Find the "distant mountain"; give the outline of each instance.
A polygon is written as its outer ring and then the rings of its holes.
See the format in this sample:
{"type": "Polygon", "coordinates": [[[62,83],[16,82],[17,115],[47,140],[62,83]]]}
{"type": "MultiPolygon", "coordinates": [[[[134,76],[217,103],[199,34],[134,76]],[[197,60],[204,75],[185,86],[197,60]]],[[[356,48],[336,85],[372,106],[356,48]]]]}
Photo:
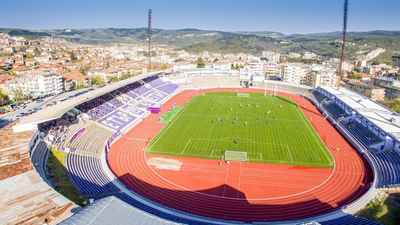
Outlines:
{"type": "MultiPolygon", "coordinates": [[[[353,31],[347,32],[347,35],[350,36],[372,36],[391,37],[396,37],[400,38],[400,31],[391,31],[378,30],[374,31],[358,32],[353,31]]],[[[336,32],[322,33],[308,34],[306,35],[313,36],[342,36],[342,31],[337,31],[336,32]]]]}
{"type": "MultiPolygon", "coordinates": [[[[293,52],[302,53],[308,51],[313,52],[327,59],[340,56],[341,43],[336,41],[341,39],[342,33],[338,31],[329,33],[299,34],[285,35],[279,32],[265,31],[244,31],[228,32],[208,30],[201,30],[190,28],[175,30],[167,30],[152,28],[152,44],[165,45],[179,49],[183,49],[191,53],[206,51],[213,53],[250,53],[258,55],[265,50],[274,51],[282,53],[293,52]]],[[[147,40],[147,28],[107,28],[85,29],[35,30],[29,30],[5,28],[0,28],[0,32],[6,33],[16,36],[23,36],[29,38],[33,38],[41,36],[50,36],[58,38],[62,38],[68,41],[85,44],[107,45],[112,44],[145,44],[147,40]]],[[[398,58],[400,51],[400,31],[378,31],[358,32],[348,32],[345,59],[350,60],[363,59],[368,53],[378,48],[382,48],[387,50],[372,60],[393,64],[393,65],[400,64],[398,58]]]]}
{"type": "Polygon", "coordinates": [[[28,39],[34,39],[41,36],[50,36],[52,35],[46,32],[38,32],[21,29],[7,28],[0,28],[0,33],[6,33],[12,36],[22,36],[28,39]]]}
{"type": "Polygon", "coordinates": [[[269,31],[237,31],[235,32],[231,32],[233,33],[249,35],[254,35],[266,37],[278,38],[282,38],[286,36],[282,33],[269,31]]]}
{"type": "Polygon", "coordinates": [[[262,51],[269,50],[275,51],[279,49],[280,45],[277,39],[269,37],[265,37],[254,35],[230,34],[226,34],[222,36],[207,42],[198,43],[186,46],[181,48],[189,52],[198,53],[204,51],[217,52],[225,54],[232,53],[236,54],[239,53],[249,53],[254,54],[261,55],[262,51]]]}

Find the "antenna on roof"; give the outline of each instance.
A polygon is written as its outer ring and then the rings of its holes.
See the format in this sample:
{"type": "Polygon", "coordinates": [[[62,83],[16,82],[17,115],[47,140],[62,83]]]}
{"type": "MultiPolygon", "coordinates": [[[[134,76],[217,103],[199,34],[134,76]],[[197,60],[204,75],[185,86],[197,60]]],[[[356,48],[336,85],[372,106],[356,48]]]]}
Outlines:
{"type": "Polygon", "coordinates": [[[151,72],[151,19],[152,9],[149,9],[148,14],[148,55],[149,65],[148,72],[151,72]]]}

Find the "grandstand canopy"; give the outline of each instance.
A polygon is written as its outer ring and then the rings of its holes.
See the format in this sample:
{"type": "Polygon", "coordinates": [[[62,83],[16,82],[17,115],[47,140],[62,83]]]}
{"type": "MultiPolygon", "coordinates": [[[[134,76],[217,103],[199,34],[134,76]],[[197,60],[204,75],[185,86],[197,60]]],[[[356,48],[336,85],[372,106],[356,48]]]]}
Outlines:
{"type": "Polygon", "coordinates": [[[334,95],[339,99],[351,107],[361,115],[366,118],[386,132],[390,134],[397,139],[400,139],[400,118],[399,114],[368,98],[358,93],[349,90],[344,88],[320,87],[323,89],[334,95]]]}
{"type": "MultiPolygon", "coordinates": [[[[164,71],[159,71],[138,75],[103,87],[95,90],[64,101],[58,104],[42,110],[27,117],[20,119],[20,123],[17,125],[27,125],[31,124],[35,126],[36,124],[55,119],[59,118],[73,107],[92,99],[132,83],[139,80],[159,74],[164,74],[164,71]]],[[[67,98],[70,94],[64,93],[58,100],[63,98],[67,98]]]]}

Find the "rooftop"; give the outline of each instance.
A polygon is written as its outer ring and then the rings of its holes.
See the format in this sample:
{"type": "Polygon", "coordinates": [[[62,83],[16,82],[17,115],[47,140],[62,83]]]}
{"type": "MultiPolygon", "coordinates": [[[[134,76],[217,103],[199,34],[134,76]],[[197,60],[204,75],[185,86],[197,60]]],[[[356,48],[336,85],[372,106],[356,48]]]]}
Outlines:
{"type": "Polygon", "coordinates": [[[320,87],[323,89],[334,95],[339,99],[355,110],[363,116],[379,127],[383,130],[397,139],[400,140],[400,116],[399,114],[360,94],[354,92],[350,90],[344,88],[320,87]]]}
{"type": "Polygon", "coordinates": [[[29,131],[17,133],[13,133],[12,126],[15,124],[10,124],[0,129],[0,192],[2,197],[0,199],[0,221],[12,224],[38,224],[44,221],[45,218],[53,218],[52,221],[58,221],[68,216],[72,215],[71,210],[77,206],[52,189],[39,175],[34,169],[29,157],[28,150],[28,146],[35,131],[29,131]]]}

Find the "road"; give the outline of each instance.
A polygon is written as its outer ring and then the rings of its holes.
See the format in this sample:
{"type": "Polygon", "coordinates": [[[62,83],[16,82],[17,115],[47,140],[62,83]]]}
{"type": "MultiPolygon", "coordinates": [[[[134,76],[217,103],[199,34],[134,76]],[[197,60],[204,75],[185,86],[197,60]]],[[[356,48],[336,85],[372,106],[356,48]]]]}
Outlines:
{"type": "MultiPolygon", "coordinates": [[[[46,104],[65,98],[66,98],[71,95],[73,95],[79,92],[89,89],[90,87],[89,88],[81,89],[69,92],[66,92],[55,96],[51,96],[47,98],[43,99],[44,101],[39,103],[35,102],[28,103],[26,108],[22,109],[19,109],[15,111],[9,112],[5,114],[1,114],[0,117],[0,129],[3,127],[16,120],[15,115],[22,113],[27,113],[29,109],[40,108],[38,107],[45,108],[46,104]]],[[[61,103],[63,102],[59,103],[57,104],[63,104],[61,103]]]]}

